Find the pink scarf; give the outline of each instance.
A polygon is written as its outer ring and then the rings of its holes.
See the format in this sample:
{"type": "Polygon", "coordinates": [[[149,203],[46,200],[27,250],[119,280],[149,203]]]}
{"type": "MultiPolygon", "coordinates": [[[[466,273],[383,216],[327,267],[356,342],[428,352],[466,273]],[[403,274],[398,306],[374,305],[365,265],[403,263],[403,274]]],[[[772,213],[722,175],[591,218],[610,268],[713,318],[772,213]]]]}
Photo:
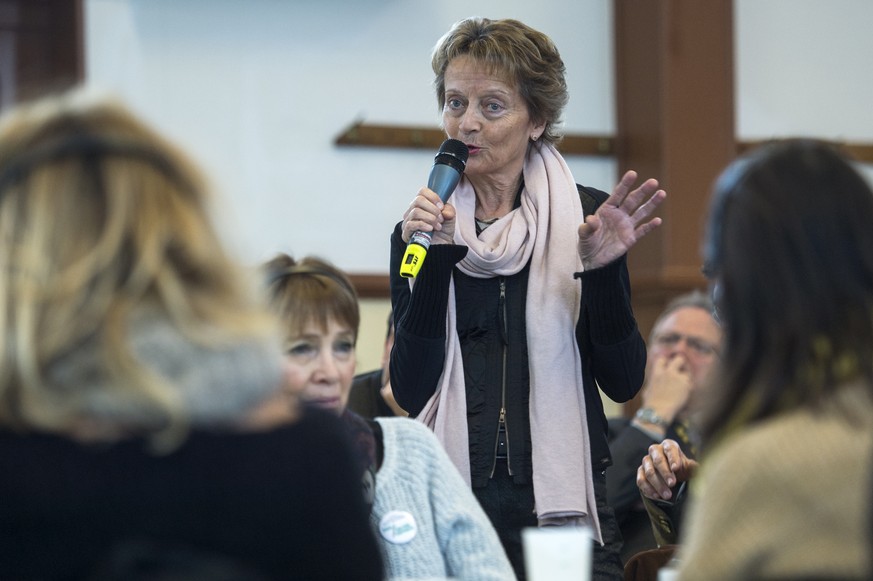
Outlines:
{"type": "MultiPolygon", "coordinates": [[[[521,195],[521,206],[489,226],[479,237],[476,233],[474,217],[476,198],[471,184],[464,178],[450,199],[457,211],[454,241],[470,249],[458,266],[463,273],[480,278],[514,275],[531,263],[526,306],[527,337],[530,366],[530,416],[535,507],[540,526],[569,524],[590,526],[598,542],[601,538],[594,494],[580,358],[574,330],[579,317],[581,286],[572,274],[583,269],[577,253],[577,228],[584,218],[576,183],[566,163],[553,146],[537,142],[529,147],[523,170],[525,187],[521,195]]],[[[434,430],[463,476],[470,483],[470,470],[463,363],[457,331],[454,283],[449,288],[446,359],[437,390],[417,418],[434,430]]]]}

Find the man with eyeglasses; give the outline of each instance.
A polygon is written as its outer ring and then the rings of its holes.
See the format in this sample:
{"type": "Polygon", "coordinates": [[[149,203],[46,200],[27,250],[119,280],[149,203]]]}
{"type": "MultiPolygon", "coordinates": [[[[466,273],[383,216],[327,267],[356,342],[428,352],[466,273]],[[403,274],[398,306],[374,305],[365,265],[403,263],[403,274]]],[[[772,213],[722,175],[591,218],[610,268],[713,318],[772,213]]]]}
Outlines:
{"type": "Polygon", "coordinates": [[[616,514],[624,540],[622,557],[625,562],[637,552],[658,547],[650,519],[636,483],[637,469],[650,446],[666,439],[676,440],[689,457],[694,458],[697,439],[694,428],[688,420],[695,393],[705,381],[719,354],[722,332],[713,314],[713,303],[709,297],[697,290],[673,299],[655,321],[649,340],[645,382],[640,394],[641,406],[632,419],[614,418],[609,420],[610,449],[614,463],[606,471],[607,497],[616,514]]]}

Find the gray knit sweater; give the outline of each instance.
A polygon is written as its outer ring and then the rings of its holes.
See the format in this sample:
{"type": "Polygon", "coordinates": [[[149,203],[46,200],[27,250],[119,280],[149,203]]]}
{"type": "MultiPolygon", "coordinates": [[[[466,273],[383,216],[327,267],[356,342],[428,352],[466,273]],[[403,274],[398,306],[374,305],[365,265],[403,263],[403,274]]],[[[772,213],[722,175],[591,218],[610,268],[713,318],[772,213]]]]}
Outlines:
{"type": "Polygon", "coordinates": [[[765,419],[727,439],[703,460],[700,471],[691,482],[692,494],[683,525],[678,552],[680,579],[684,581],[744,581],[750,579],[873,579],[870,561],[871,463],[873,456],[873,403],[869,397],[870,387],[860,381],[834,390],[819,403],[765,419]]]}
{"type": "MultiPolygon", "coordinates": [[[[212,427],[238,421],[242,414],[278,390],[281,383],[281,341],[271,334],[260,337],[208,346],[196,344],[182,334],[174,324],[159,309],[144,307],[132,313],[127,331],[127,344],[132,356],[146,371],[167,382],[178,395],[186,416],[192,427],[212,427]]],[[[59,393],[67,393],[86,417],[135,430],[151,431],[165,422],[165,413],[108,374],[102,345],[97,336],[92,336],[49,365],[46,374],[46,382],[59,393]]]]}
{"type": "Polygon", "coordinates": [[[515,576],[497,535],[474,495],[451,462],[434,434],[423,424],[407,418],[376,418],[383,431],[384,460],[377,474],[375,501],[371,518],[382,546],[387,568],[388,579],[437,579],[450,578],[454,580],[511,581],[515,576]]]}

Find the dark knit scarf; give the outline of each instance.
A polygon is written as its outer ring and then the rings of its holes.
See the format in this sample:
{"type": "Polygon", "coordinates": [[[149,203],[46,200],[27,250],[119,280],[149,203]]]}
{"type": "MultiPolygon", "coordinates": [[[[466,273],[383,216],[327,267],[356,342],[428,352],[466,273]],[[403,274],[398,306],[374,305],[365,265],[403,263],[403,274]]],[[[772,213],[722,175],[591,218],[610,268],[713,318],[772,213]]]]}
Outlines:
{"type": "Polygon", "coordinates": [[[377,439],[370,423],[360,416],[346,409],[340,417],[345,425],[351,438],[359,471],[362,475],[364,499],[367,505],[372,508],[375,496],[375,480],[381,456],[378,449],[381,444],[381,437],[377,439]]]}

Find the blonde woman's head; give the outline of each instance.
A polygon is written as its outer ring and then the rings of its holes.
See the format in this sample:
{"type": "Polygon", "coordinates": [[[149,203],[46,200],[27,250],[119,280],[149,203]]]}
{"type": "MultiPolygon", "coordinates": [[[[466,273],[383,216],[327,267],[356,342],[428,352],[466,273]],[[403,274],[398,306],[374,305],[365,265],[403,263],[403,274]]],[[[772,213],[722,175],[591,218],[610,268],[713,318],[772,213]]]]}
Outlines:
{"type": "Polygon", "coordinates": [[[0,327],[0,425],[64,432],[89,421],[92,402],[84,389],[62,388],[47,379],[53,364],[86,345],[92,346],[97,361],[94,373],[109,380],[100,398],[117,402],[109,407],[134,404],[153,411],[150,429],[164,429],[185,422],[188,411],[170,379],[149,369],[131,347],[131,326],[137,321],[166,320],[179,335],[197,345],[212,347],[270,333],[268,320],[236,265],[229,259],[210,220],[208,189],[203,177],[186,155],[117,102],[76,91],[14,108],[0,119],[0,327]]]}

